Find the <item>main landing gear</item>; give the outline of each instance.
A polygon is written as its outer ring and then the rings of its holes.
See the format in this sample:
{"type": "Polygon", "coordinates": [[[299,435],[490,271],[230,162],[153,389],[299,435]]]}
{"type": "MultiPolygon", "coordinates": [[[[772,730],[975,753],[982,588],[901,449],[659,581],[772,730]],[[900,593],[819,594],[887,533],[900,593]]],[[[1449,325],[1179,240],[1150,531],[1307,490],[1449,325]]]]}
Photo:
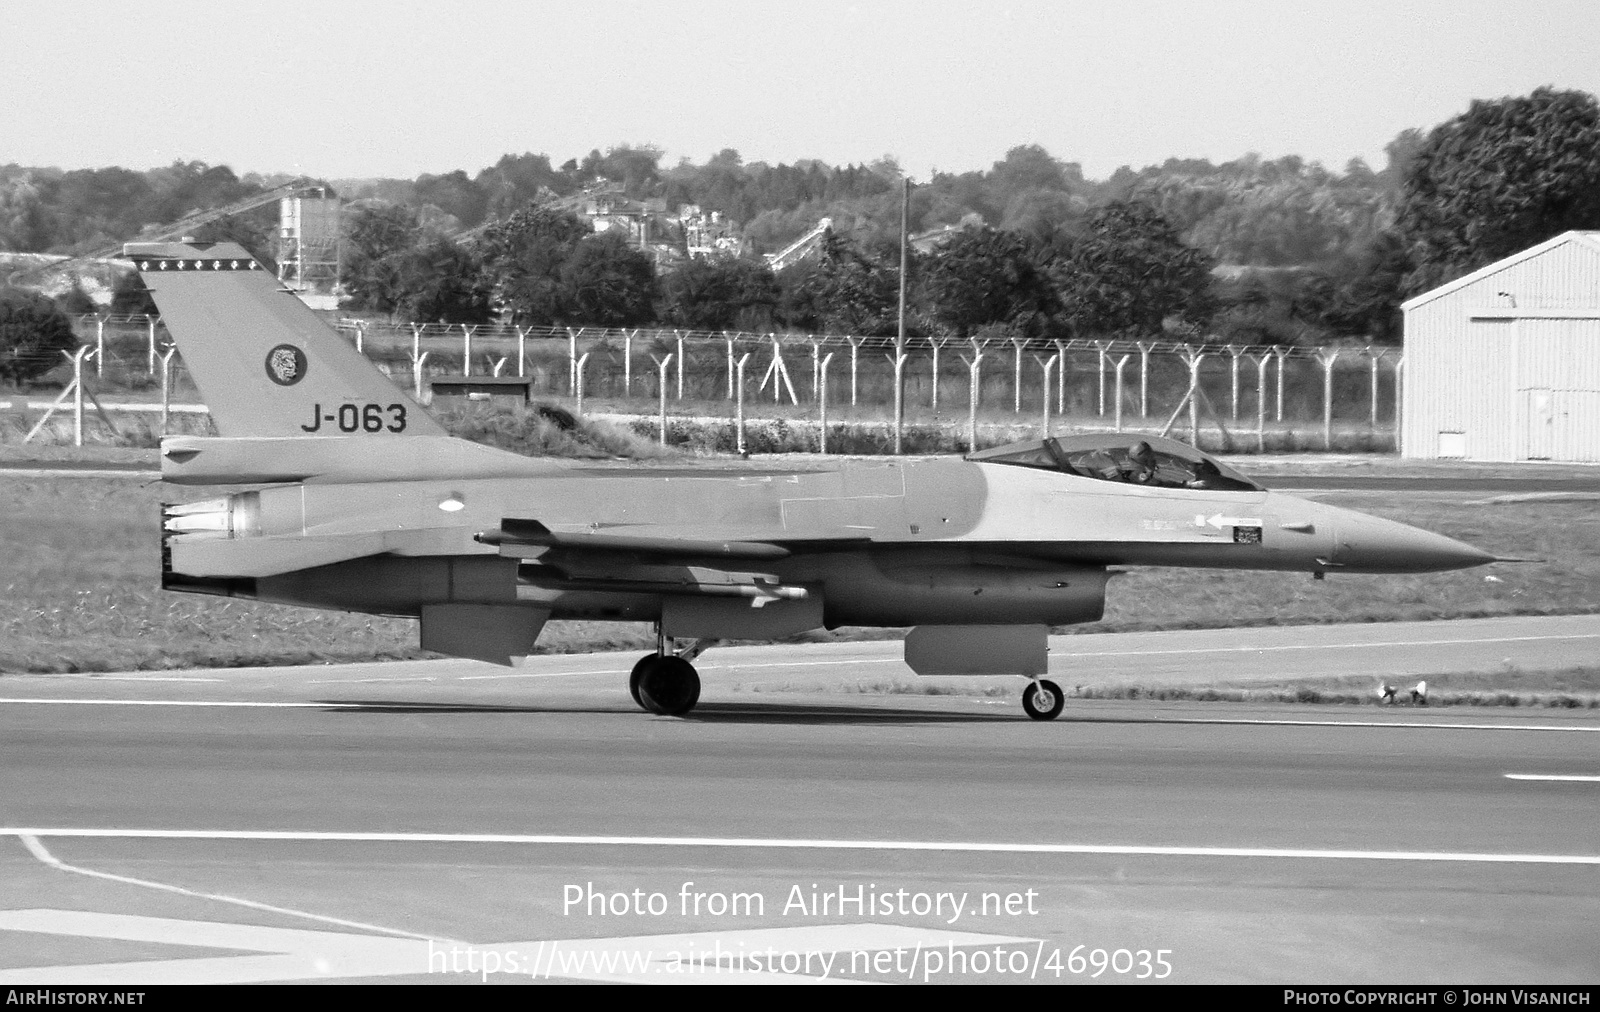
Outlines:
{"type": "Polygon", "coordinates": [[[1022,705],[1028,716],[1036,720],[1052,720],[1060,714],[1064,706],[1065,696],[1058,684],[1046,679],[1037,679],[1032,681],[1024,688],[1022,696],[1022,705]]]}
{"type": "Polygon", "coordinates": [[[642,657],[632,669],[629,680],[630,693],[636,703],[649,712],[662,715],[681,716],[691,711],[698,701],[701,687],[699,676],[691,661],[705,649],[714,644],[715,640],[694,640],[685,650],[677,651],[672,640],[661,633],[658,624],[657,633],[658,652],[642,657]]]}

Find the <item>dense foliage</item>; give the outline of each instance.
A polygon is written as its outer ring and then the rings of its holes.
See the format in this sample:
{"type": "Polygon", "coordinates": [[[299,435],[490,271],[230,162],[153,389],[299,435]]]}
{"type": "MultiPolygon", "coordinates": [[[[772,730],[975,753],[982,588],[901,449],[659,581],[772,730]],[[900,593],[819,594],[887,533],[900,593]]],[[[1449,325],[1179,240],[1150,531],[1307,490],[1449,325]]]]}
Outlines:
{"type": "Polygon", "coordinates": [[[1600,104],[1593,95],[1544,87],[1526,97],[1474,102],[1466,113],[1434,129],[1416,153],[1405,178],[1398,225],[1414,268],[1406,284],[1408,292],[1422,291],[1568,230],[1600,228],[1600,104]]]}
{"type": "Polygon", "coordinates": [[[62,352],[72,352],[79,344],[67,316],[48,299],[27,292],[0,290],[0,382],[19,384],[31,382],[64,363],[62,352]]]}

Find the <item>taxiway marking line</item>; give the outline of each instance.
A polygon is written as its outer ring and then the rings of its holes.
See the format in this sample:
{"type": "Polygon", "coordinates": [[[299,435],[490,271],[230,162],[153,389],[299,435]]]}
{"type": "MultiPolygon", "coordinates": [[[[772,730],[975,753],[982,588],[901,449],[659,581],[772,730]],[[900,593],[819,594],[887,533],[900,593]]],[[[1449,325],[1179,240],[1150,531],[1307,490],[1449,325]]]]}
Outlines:
{"type": "Polygon", "coordinates": [[[130,829],[46,827],[0,827],[0,836],[66,838],[161,839],[389,843],[437,843],[743,849],[1008,853],[1033,854],[1269,858],[1464,863],[1496,863],[1600,866],[1600,854],[1504,854],[1481,852],[1399,851],[1198,846],[1163,846],[943,841],[910,841],[589,835],[395,832],[130,829]]]}
{"type": "Polygon", "coordinates": [[[84,705],[171,706],[266,708],[333,708],[354,709],[393,705],[372,703],[331,701],[327,702],[226,701],[178,700],[65,699],[29,698],[0,698],[0,704],[59,704],[84,705]]]}
{"type": "Polygon", "coordinates": [[[1071,657],[1099,657],[1183,654],[1273,652],[1331,649],[1415,647],[1453,645],[1508,643],[1557,640],[1600,639],[1600,632],[1505,637],[1424,640],[1353,642],[1188,648],[1085,652],[1063,652],[1052,656],[1071,657]]]}
{"type": "Polygon", "coordinates": [[[36,835],[24,833],[19,835],[25,848],[39,861],[60,871],[129,885],[245,907],[250,909],[296,917],[359,930],[427,941],[436,937],[274,905],[228,895],[202,892],[171,884],[119,875],[67,864],[45,848],[36,835]]]}
{"type": "MultiPolygon", "coordinates": [[[[1244,718],[1169,718],[1140,719],[1141,723],[1298,726],[1451,729],[1480,730],[1560,731],[1600,733],[1600,724],[1584,726],[1574,725],[1533,725],[1485,723],[1481,724],[1416,721],[1299,720],[1292,719],[1244,718]]],[[[1123,723],[1124,719],[1084,717],[1074,722],[1123,723]]]]}
{"type": "Polygon", "coordinates": [[[1555,775],[1533,774],[1516,774],[1508,773],[1504,775],[1507,779],[1525,781],[1577,782],[1600,783],[1600,775],[1555,775]]]}

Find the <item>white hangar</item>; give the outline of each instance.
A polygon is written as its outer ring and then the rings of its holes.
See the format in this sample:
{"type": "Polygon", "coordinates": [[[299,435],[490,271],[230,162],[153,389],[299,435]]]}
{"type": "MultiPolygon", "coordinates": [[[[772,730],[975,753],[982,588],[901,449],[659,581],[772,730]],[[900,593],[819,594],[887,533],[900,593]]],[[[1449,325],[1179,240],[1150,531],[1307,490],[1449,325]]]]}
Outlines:
{"type": "Polygon", "coordinates": [[[1454,458],[1495,461],[1600,461],[1600,231],[1570,231],[1404,302],[1404,357],[1401,455],[1411,458],[1454,458]]]}

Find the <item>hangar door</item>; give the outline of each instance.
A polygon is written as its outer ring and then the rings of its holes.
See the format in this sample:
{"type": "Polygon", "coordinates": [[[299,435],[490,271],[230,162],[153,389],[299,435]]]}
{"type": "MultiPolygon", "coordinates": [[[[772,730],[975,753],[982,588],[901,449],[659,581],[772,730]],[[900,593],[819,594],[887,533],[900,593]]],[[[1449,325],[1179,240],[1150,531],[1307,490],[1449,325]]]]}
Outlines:
{"type": "Polygon", "coordinates": [[[1520,459],[1580,461],[1600,460],[1600,320],[1556,319],[1519,319],[1518,350],[1519,395],[1522,402],[1520,459]]]}

